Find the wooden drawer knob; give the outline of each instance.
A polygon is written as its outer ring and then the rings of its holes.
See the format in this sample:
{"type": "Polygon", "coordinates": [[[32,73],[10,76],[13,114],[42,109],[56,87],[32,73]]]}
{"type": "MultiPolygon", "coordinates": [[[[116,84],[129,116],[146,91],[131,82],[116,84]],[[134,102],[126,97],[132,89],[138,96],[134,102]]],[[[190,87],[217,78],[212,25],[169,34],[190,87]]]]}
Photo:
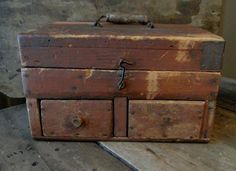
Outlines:
{"type": "Polygon", "coordinates": [[[79,117],[73,117],[71,121],[71,122],[74,127],[74,128],[78,128],[82,126],[83,124],[83,119],[82,119],[79,117]]]}

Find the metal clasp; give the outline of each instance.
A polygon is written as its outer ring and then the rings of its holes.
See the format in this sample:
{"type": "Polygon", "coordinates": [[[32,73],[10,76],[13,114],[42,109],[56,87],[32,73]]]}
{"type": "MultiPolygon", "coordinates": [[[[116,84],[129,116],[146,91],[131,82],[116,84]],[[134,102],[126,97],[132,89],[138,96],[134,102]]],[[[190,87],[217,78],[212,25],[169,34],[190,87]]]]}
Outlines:
{"type": "Polygon", "coordinates": [[[123,72],[121,74],[121,78],[119,82],[118,81],[118,86],[119,90],[123,89],[125,86],[125,79],[124,81],[125,77],[125,73],[126,69],[124,65],[124,64],[131,65],[132,65],[132,63],[127,61],[123,59],[120,59],[119,64],[119,69],[123,72]]]}

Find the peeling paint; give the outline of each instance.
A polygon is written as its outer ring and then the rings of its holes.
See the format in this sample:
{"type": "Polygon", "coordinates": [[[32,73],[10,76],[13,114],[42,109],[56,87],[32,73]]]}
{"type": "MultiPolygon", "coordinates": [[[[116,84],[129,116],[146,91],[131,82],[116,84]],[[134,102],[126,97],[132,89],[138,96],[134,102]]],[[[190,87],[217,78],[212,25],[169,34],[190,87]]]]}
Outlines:
{"type": "Polygon", "coordinates": [[[91,76],[92,78],[93,72],[95,70],[91,69],[87,69],[89,70],[85,70],[85,79],[89,79],[91,76]]]}
{"type": "Polygon", "coordinates": [[[126,40],[128,40],[126,39],[135,41],[140,40],[155,40],[159,39],[164,40],[172,40],[179,41],[179,43],[178,47],[181,49],[189,47],[193,47],[195,44],[196,43],[192,41],[224,41],[224,39],[219,36],[209,34],[205,35],[200,35],[202,36],[194,35],[197,37],[189,36],[148,36],[149,35],[142,36],[118,35],[96,35],[80,34],[82,35],[76,34],[51,34],[50,37],[53,38],[58,39],[63,38],[61,39],[70,38],[106,38],[111,39],[126,40]]]}
{"type": "Polygon", "coordinates": [[[165,53],[160,56],[159,60],[163,60],[161,59],[164,58],[169,52],[170,51],[166,51],[165,53]]]}
{"type": "Polygon", "coordinates": [[[181,63],[190,62],[191,60],[189,51],[177,51],[177,52],[175,60],[181,63]]]}
{"type": "MultiPolygon", "coordinates": [[[[194,47],[196,43],[197,42],[192,41],[191,39],[187,39],[187,37],[184,37],[185,40],[183,41],[179,41],[178,46],[177,44],[177,49],[189,49],[194,47]]],[[[199,37],[197,37],[197,40],[200,41],[205,41],[203,40],[208,41],[210,40],[206,39],[205,40],[206,36],[205,38],[199,37]]]]}
{"type": "Polygon", "coordinates": [[[39,75],[46,69],[40,69],[38,73],[39,75]]]}

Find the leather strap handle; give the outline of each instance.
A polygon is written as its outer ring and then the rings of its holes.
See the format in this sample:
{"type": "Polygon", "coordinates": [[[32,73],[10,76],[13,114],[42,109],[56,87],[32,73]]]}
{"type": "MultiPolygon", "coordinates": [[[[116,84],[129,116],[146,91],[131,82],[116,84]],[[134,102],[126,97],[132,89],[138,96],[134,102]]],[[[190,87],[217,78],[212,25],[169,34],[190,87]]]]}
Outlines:
{"type": "Polygon", "coordinates": [[[150,28],[154,28],[154,24],[149,20],[147,16],[143,15],[120,15],[110,14],[106,14],[108,15],[103,15],[97,19],[95,23],[94,22],[94,26],[98,27],[96,26],[102,27],[101,23],[99,22],[103,19],[105,19],[106,22],[109,22],[115,24],[140,24],[145,25],[150,28]]]}

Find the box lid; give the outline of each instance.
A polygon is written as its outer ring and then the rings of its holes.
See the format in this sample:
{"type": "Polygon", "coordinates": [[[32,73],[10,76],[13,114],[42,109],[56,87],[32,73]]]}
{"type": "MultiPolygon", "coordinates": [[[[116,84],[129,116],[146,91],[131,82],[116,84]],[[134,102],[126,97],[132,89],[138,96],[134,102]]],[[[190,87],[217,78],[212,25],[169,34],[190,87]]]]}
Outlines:
{"type": "Polygon", "coordinates": [[[55,23],[45,26],[37,30],[26,33],[19,34],[18,39],[21,47],[69,47],[98,48],[139,48],[162,49],[179,49],[183,50],[190,49],[202,49],[204,43],[208,42],[214,42],[223,43],[224,39],[216,35],[202,29],[188,25],[184,25],[158,24],[152,29],[146,27],[142,25],[120,25],[105,23],[104,22],[103,27],[96,27],[90,22],[55,22],[55,23]]]}

